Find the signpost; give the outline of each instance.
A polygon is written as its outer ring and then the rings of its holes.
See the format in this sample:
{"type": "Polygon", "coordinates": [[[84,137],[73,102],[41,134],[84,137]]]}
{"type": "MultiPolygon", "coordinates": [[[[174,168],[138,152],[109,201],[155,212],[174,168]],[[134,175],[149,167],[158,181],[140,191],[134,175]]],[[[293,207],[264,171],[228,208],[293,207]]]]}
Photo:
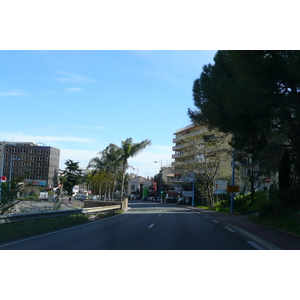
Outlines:
{"type": "Polygon", "coordinates": [[[235,186],[233,185],[229,186],[228,184],[227,188],[227,192],[231,193],[235,193],[239,192],[239,186],[235,186]]]}

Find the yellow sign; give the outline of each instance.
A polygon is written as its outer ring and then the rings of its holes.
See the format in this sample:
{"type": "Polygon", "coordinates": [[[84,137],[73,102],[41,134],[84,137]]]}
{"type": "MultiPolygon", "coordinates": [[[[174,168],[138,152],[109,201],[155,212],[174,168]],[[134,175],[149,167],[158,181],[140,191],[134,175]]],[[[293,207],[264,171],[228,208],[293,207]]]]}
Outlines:
{"type": "Polygon", "coordinates": [[[239,186],[229,186],[228,184],[227,188],[227,192],[231,192],[236,193],[234,192],[239,192],[239,186]]]}

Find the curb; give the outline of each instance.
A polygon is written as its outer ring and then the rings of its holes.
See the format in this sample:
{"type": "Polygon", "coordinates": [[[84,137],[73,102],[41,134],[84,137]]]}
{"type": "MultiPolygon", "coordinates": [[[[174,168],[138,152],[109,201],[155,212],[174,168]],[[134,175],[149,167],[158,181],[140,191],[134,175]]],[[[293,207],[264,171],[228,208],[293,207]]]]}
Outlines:
{"type": "MultiPolygon", "coordinates": [[[[228,221],[221,220],[217,220],[221,223],[224,224],[241,233],[247,236],[253,240],[257,242],[269,250],[283,250],[283,249],[261,238],[238,226],[233,224],[228,221]]],[[[202,211],[197,209],[191,208],[189,207],[188,209],[202,213],[202,211]]],[[[217,219],[219,218],[215,217],[213,218],[217,219]]],[[[211,219],[211,216],[210,217],[211,219]]]]}
{"type": "Polygon", "coordinates": [[[283,249],[253,234],[248,231],[241,228],[227,221],[219,221],[222,223],[245,235],[257,242],[266,248],[270,250],[283,250],[283,249]]]}

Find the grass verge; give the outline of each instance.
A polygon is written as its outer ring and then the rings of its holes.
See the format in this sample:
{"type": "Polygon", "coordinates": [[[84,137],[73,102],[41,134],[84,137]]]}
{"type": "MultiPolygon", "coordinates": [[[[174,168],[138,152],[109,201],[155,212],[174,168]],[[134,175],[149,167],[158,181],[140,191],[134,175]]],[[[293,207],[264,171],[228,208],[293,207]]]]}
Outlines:
{"type": "Polygon", "coordinates": [[[78,215],[72,215],[74,216],[59,217],[55,218],[43,219],[28,221],[14,223],[4,224],[0,224],[0,244],[11,242],[22,239],[31,237],[37,235],[47,233],[58,230],[74,226],[83,224],[89,222],[88,216],[78,215]]]}
{"type": "MultiPolygon", "coordinates": [[[[83,224],[90,222],[89,217],[84,215],[71,215],[73,216],[60,217],[20,222],[15,223],[3,224],[0,225],[0,244],[3,244],[27,238],[42,234],[83,224]]],[[[108,213],[98,214],[95,219],[102,219],[113,216],[124,212],[120,210],[114,213],[108,213]]]]}

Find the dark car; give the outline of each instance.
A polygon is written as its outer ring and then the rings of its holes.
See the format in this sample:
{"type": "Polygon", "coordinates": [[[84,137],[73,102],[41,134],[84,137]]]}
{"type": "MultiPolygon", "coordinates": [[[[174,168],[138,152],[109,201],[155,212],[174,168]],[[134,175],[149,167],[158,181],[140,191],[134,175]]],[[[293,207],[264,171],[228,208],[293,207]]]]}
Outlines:
{"type": "Polygon", "coordinates": [[[168,197],[166,200],[167,203],[177,203],[177,198],[175,197],[168,197]]]}
{"type": "Polygon", "coordinates": [[[147,201],[148,200],[148,196],[145,196],[141,198],[141,201],[147,201]]]}

